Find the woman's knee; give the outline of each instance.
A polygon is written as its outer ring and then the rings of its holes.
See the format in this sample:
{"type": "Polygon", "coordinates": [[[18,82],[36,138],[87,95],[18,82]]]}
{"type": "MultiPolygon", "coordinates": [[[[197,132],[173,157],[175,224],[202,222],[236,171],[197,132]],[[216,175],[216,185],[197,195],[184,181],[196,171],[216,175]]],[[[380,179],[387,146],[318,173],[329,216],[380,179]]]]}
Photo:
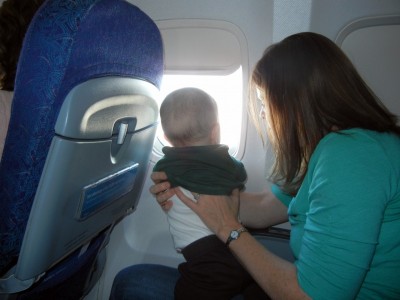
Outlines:
{"type": "Polygon", "coordinates": [[[178,269],[161,265],[145,264],[140,264],[128,267],[120,271],[115,277],[111,291],[110,300],[133,299],[174,299],[174,288],[179,275],[178,269]]]}

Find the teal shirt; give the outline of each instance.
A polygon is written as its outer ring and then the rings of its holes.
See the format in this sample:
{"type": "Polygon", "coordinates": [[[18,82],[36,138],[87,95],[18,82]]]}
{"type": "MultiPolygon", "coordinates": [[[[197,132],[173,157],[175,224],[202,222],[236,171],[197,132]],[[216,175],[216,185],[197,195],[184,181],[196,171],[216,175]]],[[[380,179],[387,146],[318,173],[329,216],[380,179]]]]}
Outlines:
{"type": "Polygon", "coordinates": [[[291,225],[291,238],[290,243],[296,262],[298,280],[303,290],[314,299],[400,299],[400,138],[394,135],[358,129],[351,129],[336,133],[329,134],[321,140],[311,158],[306,176],[296,196],[292,199],[274,186],[272,190],[279,199],[288,206],[288,214],[291,225]]]}

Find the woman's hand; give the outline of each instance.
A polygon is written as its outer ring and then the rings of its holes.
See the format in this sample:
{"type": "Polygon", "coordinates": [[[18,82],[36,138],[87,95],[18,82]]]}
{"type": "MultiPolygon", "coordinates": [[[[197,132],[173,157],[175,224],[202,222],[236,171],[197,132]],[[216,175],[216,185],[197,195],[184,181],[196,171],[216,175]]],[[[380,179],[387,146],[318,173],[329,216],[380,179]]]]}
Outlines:
{"type": "Polygon", "coordinates": [[[174,189],[176,194],[180,200],[195,212],[201,219],[221,240],[225,242],[231,231],[240,227],[241,225],[238,220],[238,216],[240,199],[240,195],[238,190],[234,190],[231,196],[226,196],[204,195],[196,196],[197,202],[185,196],[179,187],[174,189]]]}
{"type": "Polygon", "coordinates": [[[155,184],[151,186],[149,190],[151,194],[155,196],[157,201],[160,205],[164,211],[168,211],[172,206],[173,203],[169,199],[175,195],[175,190],[170,188],[170,184],[168,180],[167,176],[165,172],[153,172],[151,175],[151,179],[155,184]]]}

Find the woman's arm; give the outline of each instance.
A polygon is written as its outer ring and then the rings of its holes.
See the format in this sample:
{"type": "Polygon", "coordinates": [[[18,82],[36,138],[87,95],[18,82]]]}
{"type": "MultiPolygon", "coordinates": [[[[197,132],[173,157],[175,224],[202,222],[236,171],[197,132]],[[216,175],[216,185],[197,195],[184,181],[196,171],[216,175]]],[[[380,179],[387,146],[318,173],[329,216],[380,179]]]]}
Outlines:
{"type": "MultiPolygon", "coordinates": [[[[266,228],[270,226],[279,224],[287,221],[287,207],[278,200],[270,190],[259,193],[242,192],[240,195],[240,219],[244,225],[253,228],[266,228]]],[[[151,178],[155,184],[150,187],[150,191],[156,198],[163,210],[168,211],[172,205],[172,201],[167,201],[175,194],[175,190],[170,188],[170,184],[166,175],[164,172],[152,172],[151,178]]]]}
{"type": "Polygon", "coordinates": [[[245,226],[252,228],[265,228],[282,223],[288,221],[287,208],[282,202],[278,200],[275,196],[269,189],[261,193],[256,193],[242,192],[240,195],[240,213],[239,215],[240,219],[245,226]]]}
{"type": "MultiPolygon", "coordinates": [[[[262,245],[250,234],[244,232],[239,239],[230,243],[229,247],[241,263],[265,292],[273,299],[310,299],[299,286],[297,278],[297,271],[295,265],[275,255],[269,251],[262,245]]],[[[219,234],[219,236],[227,236],[229,230],[219,234]]]]}
{"type": "MultiPolygon", "coordinates": [[[[232,241],[229,246],[232,251],[257,282],[271,298],[284,299],[308,299],[308,296],[303,292],[298,283],[297,278],[296,269],[294,265],[276,256],[267,250],[260,244],[248,233],[242,233],[239,239],[232,241]]],[[[205,224],[225,243],[231,231],[242,227],[237,219],[239,203],[239,194],[236,190],[231,197],[223,196],[219,196],[201,195],[197,203],[186,197],[179,188],[175,188],[176,195],[189,207],[198,214],[205,224]]],[[[247,203],[251,198],[245,195],[244,203],[245,218],[250,217],[250,212],[257,208],[247,203]]],[[[278,204],[278,212],[279,218],[281,221],[282,213],[281,208],[278,204]]],[[[261,203],[276,203],[267,201],[257,197],[261,203]]],[[[257,224],[266,223],[265,221],[256,221],[257,224]]]]}

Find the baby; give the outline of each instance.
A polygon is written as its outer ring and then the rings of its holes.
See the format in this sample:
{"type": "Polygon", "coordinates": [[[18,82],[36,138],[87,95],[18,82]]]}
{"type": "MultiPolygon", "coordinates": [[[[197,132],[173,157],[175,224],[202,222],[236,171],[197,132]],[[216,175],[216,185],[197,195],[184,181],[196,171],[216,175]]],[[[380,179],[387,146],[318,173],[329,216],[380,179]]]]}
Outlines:
{"type": "MultiPolygon", "coordinates": [[[[183,88],[170,93],[163,102],[160,108],[161,123],[166,138],[173,147],[164,147],[162,152],[166,155],[158,161],[152,171],[164,171],[167,175],[172,187],[179,186],[187,196],[196,201],[201,194],[218,195],[230,195],[234,189],[243,189],[247,178],[246,172],[242,163],[229,155],[227,146],[220,144],[220,126],[218,120],[218,111],[216,101],[209,95],[198,88],[183,88]]],[[[244,286],[252,282],[251,278],[234,257],[224,243],[219,240],[205,225],[198,216],[175,196],[172,200],[173,204],[167,214],[171,233],[176,249],[184,255],[186,262],[178,266],[181,276],[175,287],[175,299],[192,299],[194,294],[196,298],[218,299],[228,299],[241,292],[244,286]]]]}

